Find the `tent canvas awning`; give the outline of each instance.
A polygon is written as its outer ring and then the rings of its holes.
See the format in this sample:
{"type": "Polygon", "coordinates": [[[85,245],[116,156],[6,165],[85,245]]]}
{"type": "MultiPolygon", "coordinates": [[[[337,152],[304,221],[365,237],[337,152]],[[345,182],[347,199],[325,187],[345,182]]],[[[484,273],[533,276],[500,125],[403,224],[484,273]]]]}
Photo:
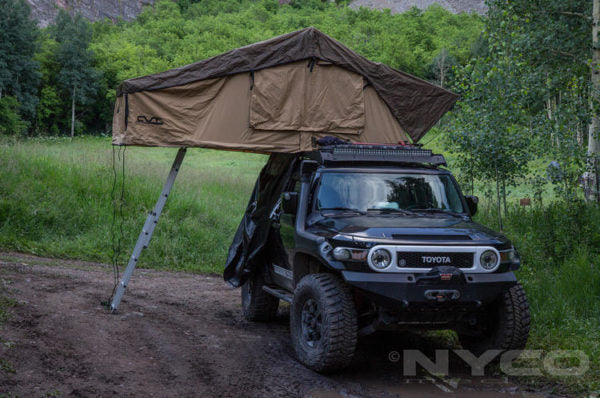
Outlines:
{"type": "Polygon", "coordinates": [[[113,121],[113,143],[119,145],[201,147],[269,153],[274,152],[293,153],[311,150],[313,138],[333,135],[354,142],[394,143],[411,140],[416,143],[451,107],[458,98],[454,93],[380,63],[370,61],[312,27],[233,50],[206,60],[163,72],[124,81],[118,88],[113,121]]]}

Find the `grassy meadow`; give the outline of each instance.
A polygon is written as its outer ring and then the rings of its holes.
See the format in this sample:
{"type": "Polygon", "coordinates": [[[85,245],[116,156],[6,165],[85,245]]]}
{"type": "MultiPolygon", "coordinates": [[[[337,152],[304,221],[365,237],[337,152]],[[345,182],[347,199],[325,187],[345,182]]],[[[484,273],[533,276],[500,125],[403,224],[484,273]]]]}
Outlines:
{"type": "MultiPolygon", "coordinates": [[[[109,137],[73,139],[0,140],[0,250],[23,252],[52,257],[111,262],[113,243],[111,231],[121,237],[119,217],[114,225],[112,196],[119,202],[122,170],[117,158],[117,186],[113,193],[112,149],[109,137]]],[[[545,202],[545,206],[517,207],[515,196],[510,198],[509,211],[505,218],[505,233],[512,239],[523,257],[523,268],[517,273],[525,287],[531,304],[532,328],[529,349],[583,350],[590,358],[591,370],[583,377],[554,378],[575,392],[600,390],[600,221],[600,208],[575,201],[567,204],[563,201],[545,202]]],[[[255,180],[266,159],[263,155],[196,149],[189,149],[150,246],[141,256],[140,267],[218,274],[222,271],[228,247],[243,213],[255,180]]],[[[176,149],[128,147],[125,151],[125,200],[123,204],[122,235],[120,263],[126,262],[147,214],[156,201],[176,153],[176,149]]],[[[497,229],[497,220],[492,204],[483,196],[478,221],[497,229]]]]}
{"type": "MultiPolygon", "coordinates": [[[[78,138],[71,142],[67,139],[37,139],[25,141],[4,142],[0,147],[0,248],[54,257],[71,258],[108,262],[112,260],[112,229],[117,237],[121,236],[120,227],[122,221],[121,262],[126,261],[149,211],[153,208],[169,171],[177,150],[169,148],[144,148],[128,147],[125,151],[125,198],[122,208],[123,218],[117,217],[114,225],[112,198],[114,175],[112,163],[113,149],[108,138],[78,138]]],[[[221,273],[229,244],[242,216],[255,179],[267,158],[262,155],[195,149],[189,149],[149,248],[142,255],[140,266],[164,269],[214,273],[221,273]]],[[[117,184],[113,191],[118,210],[120,201],[122,168],[116,151],[117,184]]]]}

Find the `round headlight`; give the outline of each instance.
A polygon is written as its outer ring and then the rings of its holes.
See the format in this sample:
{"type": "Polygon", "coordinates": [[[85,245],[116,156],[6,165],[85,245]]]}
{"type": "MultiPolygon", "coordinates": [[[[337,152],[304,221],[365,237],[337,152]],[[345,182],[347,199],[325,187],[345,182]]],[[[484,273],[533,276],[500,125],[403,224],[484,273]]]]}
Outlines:
{"type": "Polygon", "coordinates": [[[350,250],[343,248],[338,247],[333,250],[333,257],[338,260],[347,260],[351,259],[351,254],[350,250]]]}
{"type": "Polygon", "coordinates": [[[378,249],[373,251],[371,255],[371,262],[374,267],[381,270],[387,268],[391,264],[392,260],[392,255],[388,250],[384,249],[378,249]]]}
{"type": "Polygon", "coordinates": [[[487,270],[490,270],[496,267],[498,263],[498,256],[495,251],[489,250],[485,250],[481,255],[480,259],[480,263],[483,268],[487,270]]]}

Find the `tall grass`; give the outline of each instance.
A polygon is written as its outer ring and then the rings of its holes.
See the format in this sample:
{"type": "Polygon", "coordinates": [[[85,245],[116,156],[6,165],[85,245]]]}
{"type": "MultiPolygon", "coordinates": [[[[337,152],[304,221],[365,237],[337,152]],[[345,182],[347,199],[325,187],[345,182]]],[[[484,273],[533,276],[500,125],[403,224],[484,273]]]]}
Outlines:
{"type": "MultiPolygon", "coordinates": [[[[111,195],[113,188],[112,148],[108,139],[84,138],[70,143],[66,140],[39,140],[0,144],[0,247],[6,250],[13,250],[49,256],[110,262],[112,255],[112,230],[117,238],[121,235],[119,226],[122,221],[122,262],[126,259],[136,240],[145,219],[157,199],[177,149],[151,148],[128,148],[125,152],[125,199],[122,209],[123,217],[113,224],[113,206],[111,195]]],[[[255,179],[266,158],[259,155],[192,149],[187,154],[151,244],[141,257],[140,266],[214,273],[221,272],[229,243],[242,216],[255,179]]],[[[119,205],[121,169],[117,169],[118,178],[115,196],[119,205]]]]}
{"type": "MultiPolygon", "coordinates": [[[[517,274],[528,295],[532,318],[532,327],[528,348],[546,350],[582,350],[590,357],[591,369],[583,379],[568,378],[561,380],[580,392],[600,390],[600,207],[579,202],[567,203],[556,201],[544,207],[511,207],[504,221],[504,233],[512,239],[522,258],[522,268],[517,274]]],[[[484,208],[477,218],[479,222],[497,228],[497,215],[492,205],[484,208]]]]}

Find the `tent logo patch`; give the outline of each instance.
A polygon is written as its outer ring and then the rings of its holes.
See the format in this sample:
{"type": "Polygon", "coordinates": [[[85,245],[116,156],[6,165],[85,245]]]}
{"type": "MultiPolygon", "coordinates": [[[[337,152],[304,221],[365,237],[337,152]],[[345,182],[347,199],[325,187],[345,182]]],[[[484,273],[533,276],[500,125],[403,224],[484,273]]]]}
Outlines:
{"type": "Polygon", "coordinates": [[[152,117],[148,118],[148,117],[143,115],[139,115],[137,118],[137,122],[140,123],[158,125],[163,125],[164,123],[162,119],[158,117],[152,117]]]}

